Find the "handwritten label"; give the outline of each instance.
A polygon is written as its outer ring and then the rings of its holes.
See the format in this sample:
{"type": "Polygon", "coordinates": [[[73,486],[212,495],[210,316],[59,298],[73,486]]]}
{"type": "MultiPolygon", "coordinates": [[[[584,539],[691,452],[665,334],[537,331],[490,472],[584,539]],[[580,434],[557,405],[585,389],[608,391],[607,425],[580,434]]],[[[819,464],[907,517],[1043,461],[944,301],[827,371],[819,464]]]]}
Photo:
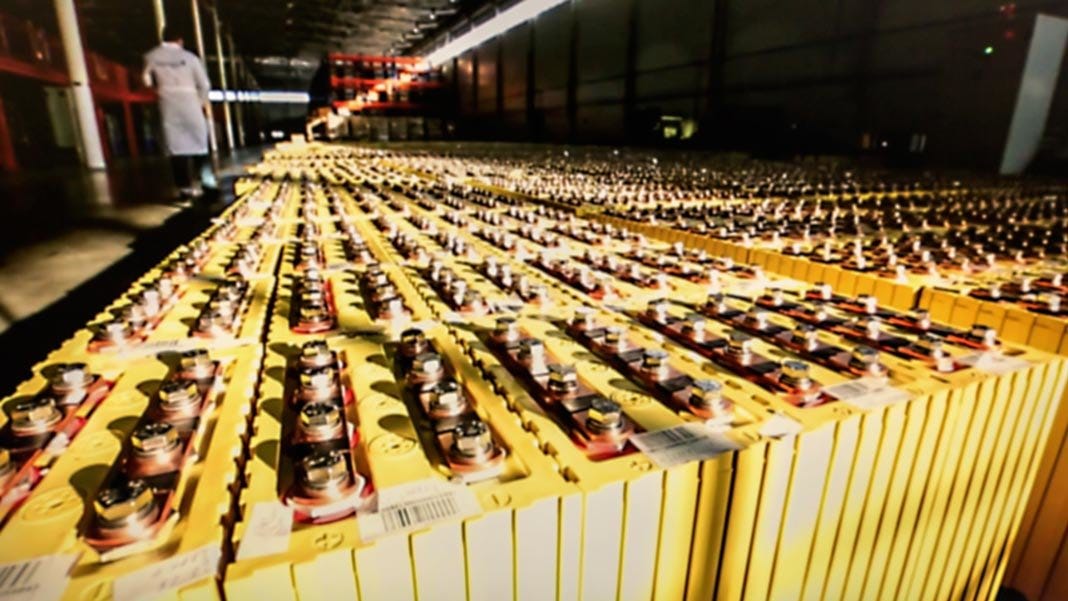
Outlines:
{"type": "Polygon", "coordinates": [[[251,510],[247,525],[238,550],[237,559],[240,560],[282,553],[288,550],[293,521],[293,509],[285,506],[275,501],[257,503],[251,510]]]}
{"type": "Polygon", "coordinates": [[[155,597],[216,575],[221,555],[221,548],[215,545],[207,545],[198,549],[177,555],[116,579],[114,583],[114,601],[138,601],[155,597]]]}
{"type": "Polygon", "coordinates": [[[119,358],[135,358],[152,356],[165,352],[178,352],[200,348],[206,348],[218,350],[257,345],[261,343],[257,337],[243,337],[241,338],[210,340],[210,343],[200,339],[188,339],[168,341],[160,341],[142,344],[136,347],[130,348],[117,353],[119,358]]]}
{"type": "Polygon", "coordinates": [[[874,409],[891,405],[910,399],[910,394],[903,390],[891,386],[886,379],[868,377],[849,381],[826,387],[823,390],[826,394],[835,398],[844,403],[863,409],[874,409]]]}
{"type": "Polygon", "coordinates": [[[1001,375],[1029,367],[1030,363],[1028,361],[1018,358],[1006,356],[999,353],[987,352],[981,352],[959,358],[957,362],[961,364],[969,366],[977,370],[996,375],[1001,375]]]}
{"type": "Polygon", "coordinates": [[[0,564],[0,601],[53,601],[59,599],[66,588],[70,570],[78,558],[78,553],[40,557],[20,562],[0,564]]]}
{"type": "Polygon", "coordinates": [[[764,421],[758,430],[759,434],[766,437],[773,438],[779,438],[799,434],[803,429],[801,423],[794,419],[781,414],[776,413],[764,421]]]}

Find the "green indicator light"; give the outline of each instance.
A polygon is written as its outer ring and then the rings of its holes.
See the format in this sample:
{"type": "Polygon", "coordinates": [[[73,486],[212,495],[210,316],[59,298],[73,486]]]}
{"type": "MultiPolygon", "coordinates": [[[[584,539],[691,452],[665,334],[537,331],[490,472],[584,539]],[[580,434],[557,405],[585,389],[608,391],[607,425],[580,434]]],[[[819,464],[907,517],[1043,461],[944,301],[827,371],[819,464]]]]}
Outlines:
{"type": "Polygon", "coordinates": [[[992,46],[986,46],[983,51],[985,55],[992,55],[994,52],[994,47],[992,46]]]}

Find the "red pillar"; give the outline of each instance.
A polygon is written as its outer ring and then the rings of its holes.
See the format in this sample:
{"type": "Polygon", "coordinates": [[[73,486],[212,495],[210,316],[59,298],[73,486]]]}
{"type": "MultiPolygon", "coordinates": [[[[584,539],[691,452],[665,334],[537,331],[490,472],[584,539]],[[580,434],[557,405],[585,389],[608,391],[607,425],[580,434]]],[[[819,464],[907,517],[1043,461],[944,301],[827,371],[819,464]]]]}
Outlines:
{"type": "Polygon", "coordinates": [[[126,100],[123,104],[124,121],[129,153],[130,158],[135,159],[139,157],[138,139],[132,109],[132,104],[126,100]]]}
{"type": "Polygon", "coordinates": [[[18,171],[18,166],[12,136],[7,120],[2,97],[0,97],[0,170],[11,172],[18,171]]]}

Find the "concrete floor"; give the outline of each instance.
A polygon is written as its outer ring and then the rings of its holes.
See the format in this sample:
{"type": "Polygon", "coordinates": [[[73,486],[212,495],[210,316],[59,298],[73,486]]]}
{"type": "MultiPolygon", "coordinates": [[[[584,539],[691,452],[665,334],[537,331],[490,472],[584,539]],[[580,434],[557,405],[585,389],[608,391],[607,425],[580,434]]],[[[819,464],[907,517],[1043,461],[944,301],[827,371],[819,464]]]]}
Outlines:
{"type": "MultiPolygon", "coordinates": [[[[105,172],[93,173],[70,167],[0,177],[0,272],[0,390],[7,390],[29,375],[28,369],[127,289],[130,282],[157,263],[175,247],[205,229],[214,213],[209,209],[178,203],[166,159],[154,158],[114,165],[105,172]]],[[[219,163],[224,182],[230,183],[243,165],[259,160],[261,149],[245,149],[219,163]]]]}
{"type": "Polygon", "coordinates": [[[51,238],[11,250],[0,259],[0,332],[6,331],[13,324],[34,314],[55,302],[132,252],[131,245],[140,233],[154,229],[181,210],[176,206],[149,204],[122,210],[106,210],[95,214],[96,219],[78,225],[51,238]]]}

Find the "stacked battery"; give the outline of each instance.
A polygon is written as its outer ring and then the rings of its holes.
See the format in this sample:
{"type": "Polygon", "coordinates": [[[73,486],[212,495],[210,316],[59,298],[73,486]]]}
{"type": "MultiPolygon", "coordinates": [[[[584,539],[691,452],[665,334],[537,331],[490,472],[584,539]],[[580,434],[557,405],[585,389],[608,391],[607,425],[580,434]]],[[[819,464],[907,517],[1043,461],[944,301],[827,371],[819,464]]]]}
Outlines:
{"type": "Polygon", "coordinates": [[[35,375],[4,401],[2,433],[3,476],[0,540],[0,562],[7,564],[5,589],[36,598],[85,597],[142,598],[167,588],[167,577],[175,575],[191,588],[213,594],[231,509],[232,492],[239,486],[243,446],[262,361],[262,340],[280,252],[274,213],[299,189],[291,184],[245,180],[236,185],[240,200],[218,217],[207,231],[176,251],[137,281],[121,297],[33,369],[35,375]]]}
{"type": "Polygon", "coordinates": [[[98,320],[63,344],[5,404],[4,446],[8,454],[0,559],[24,583],[69,598],[224,597],[234,599],[683,599],[994,598],[1065,383],[1062,359],[1002,338],[981,323],[958,326],[914,308],[893,290],[858,288],[859,278],[776,277],[746,249],[571,209],[571,203],[539,203],[457,178],[456,162],[309,145],[274,151],[240,183],[239,200],[206,232],[138,282],[98,320]]]}

